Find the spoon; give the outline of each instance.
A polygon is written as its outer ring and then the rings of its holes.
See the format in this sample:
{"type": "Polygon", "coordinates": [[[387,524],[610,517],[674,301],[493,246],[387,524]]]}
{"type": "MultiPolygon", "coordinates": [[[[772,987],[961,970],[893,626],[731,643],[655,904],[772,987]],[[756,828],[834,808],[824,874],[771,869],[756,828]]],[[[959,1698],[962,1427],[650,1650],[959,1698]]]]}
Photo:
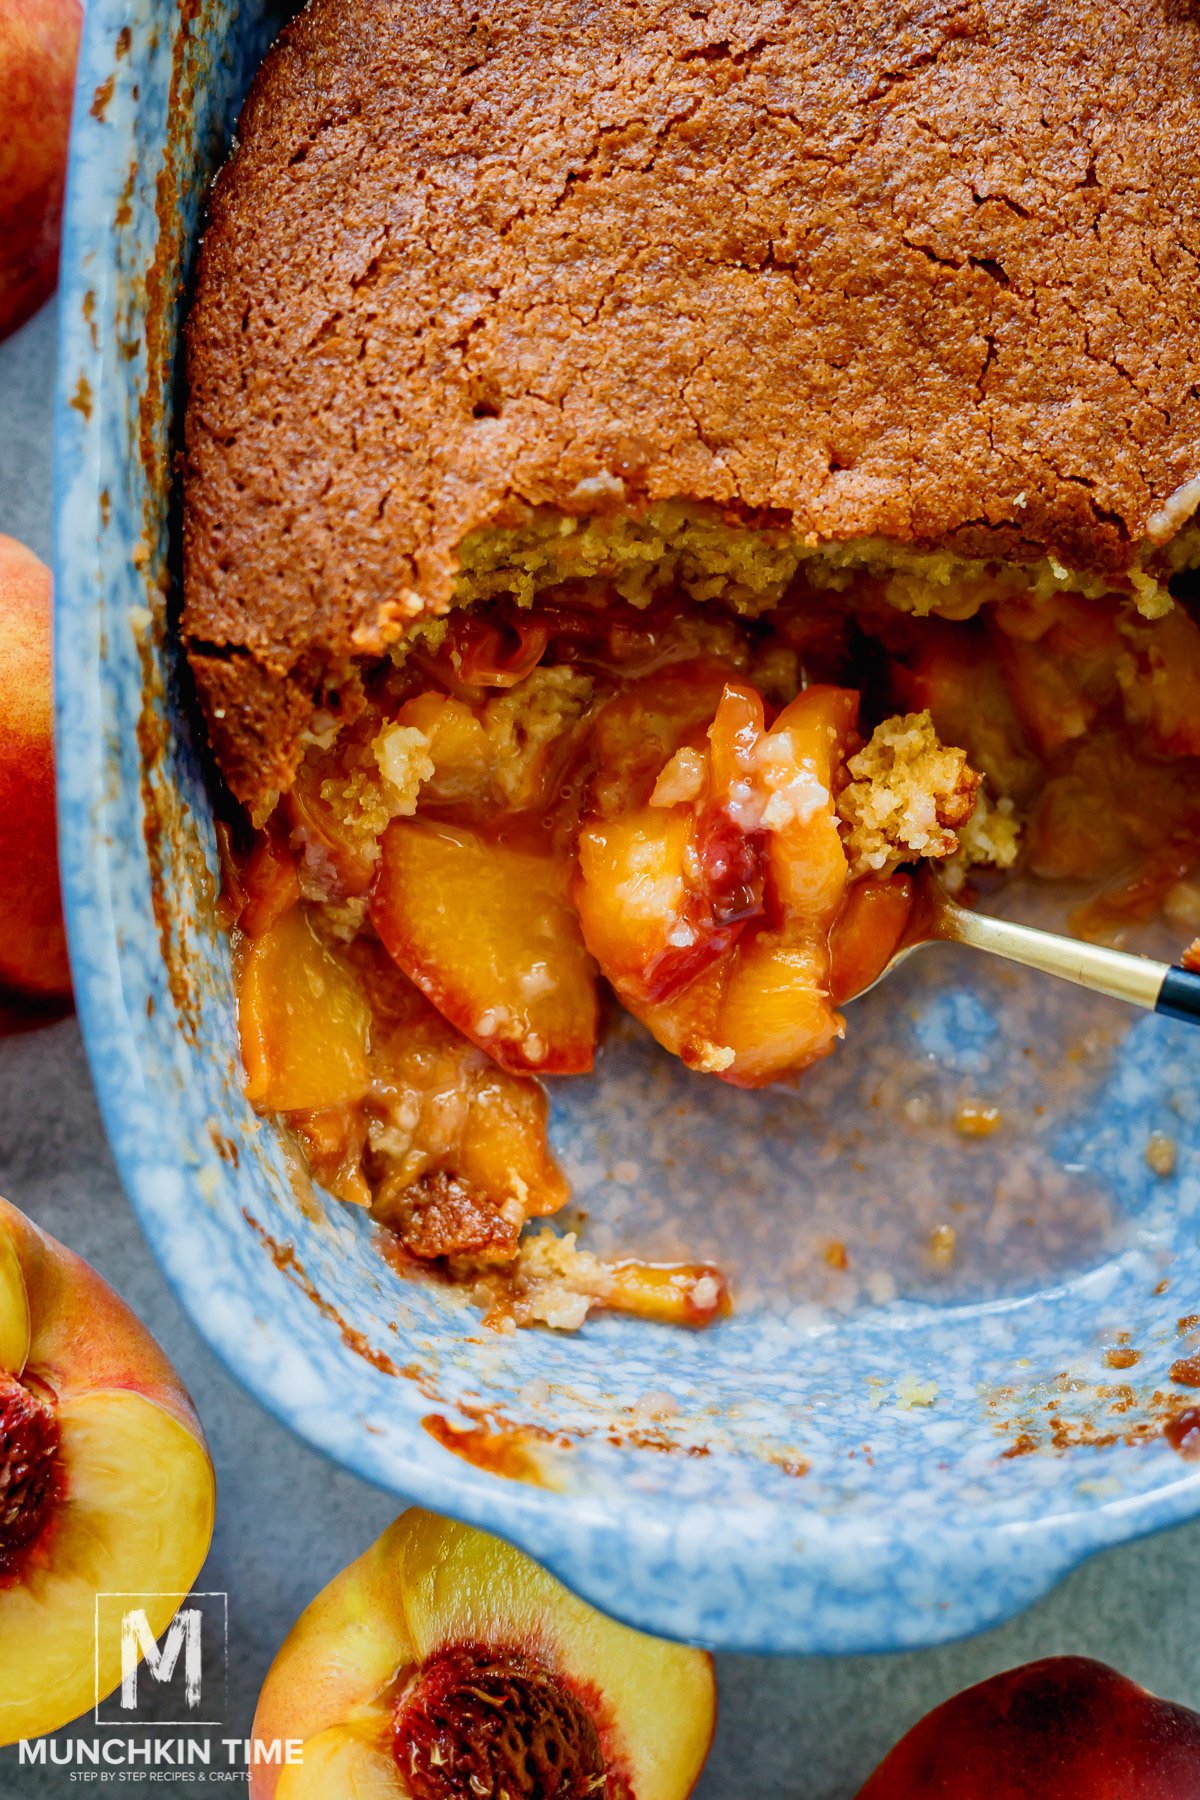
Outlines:
{"type": "Polygon", "coordinates": [[[1200,974],[1184,967],[1090,943],[976,912],[955,902],[926,867],[918,879],[911,920],[898,947],[875,981],[853,998],[859,998],[880,982],[914,951],[932,942],[961,943],[1008,961],[1048,973],[1075,984],[1177,1019],[1200,1024],[1200,974]]]}

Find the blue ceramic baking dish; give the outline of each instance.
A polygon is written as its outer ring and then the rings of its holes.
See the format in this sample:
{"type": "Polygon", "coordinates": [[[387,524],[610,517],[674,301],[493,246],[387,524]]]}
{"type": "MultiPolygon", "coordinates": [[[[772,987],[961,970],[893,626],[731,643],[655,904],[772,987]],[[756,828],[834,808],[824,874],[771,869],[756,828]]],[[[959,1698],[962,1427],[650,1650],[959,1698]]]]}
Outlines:
{"type": "Polygon", "coordinates": [[[552,1129],[575,1184],[588,1244],[656,1254],[717,1254],[732,1273],[738,1313],[702,1335],[603,1318],[576,1335],[492,1333],[454,1292],[405,1280],[384,1259],[367,1217],[306,1188],[275,1131],[255,1118],[241,1094],[226,944],[214,923],[214,835],[201,763],[172,651],[172,442],[178,327],[209,177],[228,148],[242,93],[282,18],[262,0],[90,0],[77,104],[63,265],[60,399],[57,418],[57,680],[62,862],[80,1015],[114,1153],[151,1245],[200,1330],[264,1405],[330,1456],[383,1488],[504,1533],[605,1609],[641,1627],[734,1650],[831,1653],[924,1645],[983,1627],[1029,1602],[1090,1551],[1200,1512],[1200,1466],[1186,1459],[1189,1390],[1169,1373],[1194,1349],[1189,1318],[1200,1294],[1200,1067],[1185,1028],[932,953],[855,1008],[847,1047],[794,1094],[743,1095],[687,1076],[630,1027],[606,1048],[594,1082],[563,1084],[552,1129]]]}

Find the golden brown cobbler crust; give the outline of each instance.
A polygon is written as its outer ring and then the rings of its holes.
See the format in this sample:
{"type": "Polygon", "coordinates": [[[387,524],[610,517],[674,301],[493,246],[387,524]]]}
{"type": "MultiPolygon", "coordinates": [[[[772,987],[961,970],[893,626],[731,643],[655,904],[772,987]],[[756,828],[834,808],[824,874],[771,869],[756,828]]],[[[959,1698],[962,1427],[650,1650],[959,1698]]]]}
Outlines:
{"type": "Polygon", "coordinates": [[[249,802],[288,782],[323,679],[339,680],[348,658],[383,651],[419,613],[448,603],[463,536],[537,505],[576,511],[686,495],[823,540],[865,536],[1117,574],[1133,565],[1154,514],[1196,473],[1200,435],[1195,316],[1200,230],[1200,21],[1189,0],[820,0],[711,4],[704,0],[316,0],[282,36],[258,76],[239,127],[240,147],[216,184],[188,329],[185,633],[219,759],[236,793],[249,802]]]}

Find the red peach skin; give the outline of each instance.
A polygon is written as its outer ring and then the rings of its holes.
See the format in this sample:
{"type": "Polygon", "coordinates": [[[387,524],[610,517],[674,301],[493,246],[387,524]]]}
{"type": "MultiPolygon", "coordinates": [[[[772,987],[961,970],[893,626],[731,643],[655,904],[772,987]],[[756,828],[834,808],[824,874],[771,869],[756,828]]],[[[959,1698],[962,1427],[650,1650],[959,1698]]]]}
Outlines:
{"type": "Polygon", "coordinates": [[[857,1800],[1100,1800],[1200,1800],[1200,1715],[1180,1705],[1161,1700],[1106,1665],[1080,1657],[1056,1657],[1019,1667],[971,1687],[926,1715],[892,1750],[861,1789],[857,1800]]]}
{"type": "Polygon", "coordinates": [[[56,844],[51,661],[52,596],[50,571],[35,555],[15,540],[0,535],[0,718],[5,726],[0,737],[0,985],[37,998],[66,997],[70,992],[70,974],[60,900],[56,844]]]}
{"type": "Polygon", "coordinates": [[[70,119],[82,13],[78,0],[0,0],[0,340],[17,327],[49,297],[56,284],[70,119]]]}

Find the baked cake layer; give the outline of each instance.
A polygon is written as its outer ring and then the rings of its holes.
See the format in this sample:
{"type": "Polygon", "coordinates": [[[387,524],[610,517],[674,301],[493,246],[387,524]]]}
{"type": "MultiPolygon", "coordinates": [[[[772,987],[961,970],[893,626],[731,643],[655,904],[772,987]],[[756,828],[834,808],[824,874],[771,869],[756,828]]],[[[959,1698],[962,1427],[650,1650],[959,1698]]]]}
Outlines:
{"type": "Polygon", "coordinates": [[[913,571],[913,553],[1031,566],[1031,581],[1145,590],[1148,611],[1162,603],[1157,549],[1187,520],[1200,454],[1195,298],[1200,238],[1200,22],[1189,4],[1136,0],[1114,7],[1049,0],[812,0],[806,6],[602,1],[314,0],[281,37],[253,85],[233,158],[216,183],[189,325],[184,630],[219,760],[235,792],[260,815],[292,777],[316,710],[343,692],[353,660],[386,651],[422,613],[443,609],[507,555],[518,560],[549,513],[612,518],[686,500],[711,529],[762,527],[795,558],[829,544],[913,571]]]}

